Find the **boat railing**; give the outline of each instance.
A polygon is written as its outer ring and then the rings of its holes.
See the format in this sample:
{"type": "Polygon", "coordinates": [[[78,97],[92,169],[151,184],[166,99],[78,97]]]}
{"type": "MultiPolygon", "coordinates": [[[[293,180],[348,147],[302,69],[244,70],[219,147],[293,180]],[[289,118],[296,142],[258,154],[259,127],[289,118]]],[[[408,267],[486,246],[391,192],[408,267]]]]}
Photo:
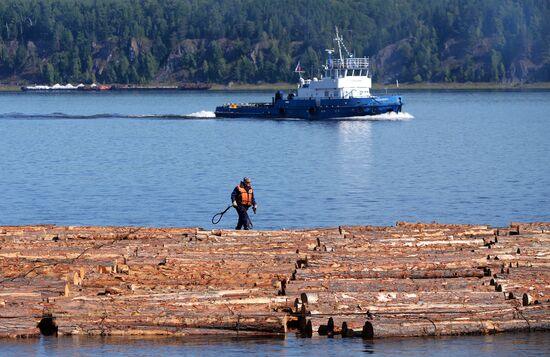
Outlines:
{"type": "Polygon", "coordinates": [[[351,58],[335,59],[328,59],[326,65],[328,69],[368,69],[369,65],[369,57],[358,58],[350,57],[351,58]]]}
{"type": "Polygon", "coordinates": [[[254,107],[261,107],[261,108],[265,107],[269,107],[272,105],[269,103],[227,103],[223,105],[231,109],[235,109],[241,107],[249,107],[247,108],[254,107]]]}

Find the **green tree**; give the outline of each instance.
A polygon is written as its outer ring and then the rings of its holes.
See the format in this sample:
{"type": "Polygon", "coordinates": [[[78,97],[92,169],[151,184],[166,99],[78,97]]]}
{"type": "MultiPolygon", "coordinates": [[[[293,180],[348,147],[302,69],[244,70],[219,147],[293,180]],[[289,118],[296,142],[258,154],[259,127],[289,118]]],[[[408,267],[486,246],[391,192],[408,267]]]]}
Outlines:
{"type": "Polygon", "coordinates": [[[27,60],[27,51],[24,45],[23,46],[22,44],[17,47],[14,62],[14,68],[12,68],[16,71],[22,71],[24,68],[26,64],[27,60]]]}
{"type": "Polygon", "coordinates": [[[502,58],[501,54],[493,49],[491,52],[491,76],[490,80],[493,81],[499,81],[503,79],[503,70],[502,58]]]}
{"type": "Polygon", "coordinates": [[[129,83],[129,72],[130,64],[126,56],[122,56],[120,60],[118,70],[118,74],[119,82],[124,83],[129,83]]]}
{"type": "Polygon", "coordinates": [[[52,64],[50,63],[46,63],[46,64],[42,66],[42,73],[43,79],[47,84],[51,85],[55,83],[56,79],[56,75],[55,70],[52,64]]]}
{"type": "Polygon", "coordinates": [[[325,58],[324,49],[334,48],[334,27],[338,26],[348,48],[358,56],[372,56],[377,66],[375,75],[399,75],[401,81],[427,80],[453,81],[482,80],[501,81],[512,75],[527,80],[550,80],[549,64],[544,60],[550,44],[550,23],[544,16],[550,12],[550,2],[533,0],[381,0],[363,1],[349,0],[329,1],[297,0],[284,6],[274,6],[266,0],[172,0],[168,1],[150,0],[11,0],[0,2],[0,51],[4,51],[0,63],[0,79],[15,75],[30,80],[43,77],[44,67],[39,64],[49,62],[54,68],[57,80],[109,80],[135,83],[154,80],[160,67],[173,72],[173,78],[219,82],[235,80],[246,81],[287,81],[295,78],[292,72],[298,60],[314,76],[325,58]],[[526,60],[533,63],[524,73],[510,69],[522,67],[518,62],[526,60]],[[140,48],[130,57],[129,43],[140,48]]]}

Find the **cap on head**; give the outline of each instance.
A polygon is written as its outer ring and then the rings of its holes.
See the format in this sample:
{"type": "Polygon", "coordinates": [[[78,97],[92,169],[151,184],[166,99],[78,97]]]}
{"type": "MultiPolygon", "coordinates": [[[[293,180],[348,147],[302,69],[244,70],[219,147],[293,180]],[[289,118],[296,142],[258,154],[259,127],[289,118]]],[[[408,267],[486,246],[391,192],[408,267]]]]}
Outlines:
{"type": "Polygon", "coordinates": [[[251,179],[248,177],[244,177],[243,180],[243,182],[247,184],[251,184],[251,179]]]}

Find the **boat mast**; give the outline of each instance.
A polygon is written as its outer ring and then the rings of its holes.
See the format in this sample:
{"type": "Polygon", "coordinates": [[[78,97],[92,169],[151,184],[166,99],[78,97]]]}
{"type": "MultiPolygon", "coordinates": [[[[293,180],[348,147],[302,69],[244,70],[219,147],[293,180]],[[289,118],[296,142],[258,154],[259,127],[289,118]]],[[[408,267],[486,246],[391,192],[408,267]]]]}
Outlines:
{"type": "Polygon", "coordinates": [[[342,50],[342,46],[345,52],[347,57],[352,58],[355,56],[353,55],[352,55],[345,45],[343,41],[343,37],[339,35],[338,29],[339,28],[335,27],[336,35],[335,41],[337,42],[338,46],[340,59],[343,60],[342,50]]]}
{"type": "Polygon", "coordinates": [[[341,48],[343,40],[339,35],[337,26],[335,26],[335,30],[336,34],[335,41],[336,41],[338,46],[339,58],[342,62],[343,63],[342,49],[341,48]]]}

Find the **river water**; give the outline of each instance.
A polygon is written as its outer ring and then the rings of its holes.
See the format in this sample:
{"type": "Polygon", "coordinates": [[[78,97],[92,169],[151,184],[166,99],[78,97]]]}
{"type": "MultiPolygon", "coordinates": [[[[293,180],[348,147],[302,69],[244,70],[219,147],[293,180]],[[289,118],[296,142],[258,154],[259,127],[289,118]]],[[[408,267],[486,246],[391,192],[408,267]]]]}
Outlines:
{"type": "Polygon", "coordinates": [[[509,356],[546,356],[550,354],[549,334],[544,332],[532,332],[530,333],[508,333],[495,335],[428,338],[396,338],[381,340],[344,339],[338,338],[330,339],[323,337],[308,339],[297,338],[291,334],[284,338],[195,338],[191,337],[173,338],[138,337],[134,338],[112,337],[44,337],[37,339],[11,340],[0,340],[0,353],[4,356],[128,356],[174,356],[178,355],[195,356],[218,356],[222,354],[227,357],[249,355],[276,356],[344,356],[365,355],[388,356],[492,356],[498,357],[509,356]]]}
{"type": "MultiPolygon", "coordinates": [[[[375,224],[388,226],[400,220],[412,221],[506,225],[513,221],[550,221],[550,91],[465,91],[403,92],[406,114],[373,117],[368,120],[318,121],[296,120],[212,119],[214,106],[228,102],[271,101],[269,92],[170,92],[46,93],[0,93],[0,226],[25,224],[179,226],[213,228],[211,216],[227,207],[231,191],[243,176],[252,177],[259,208],[253,220],[257,229],[375,224]]],[[[267,355],[349,355],[367,353],[382,355],[549,355],[547,334],[539,333],[439,339],[397,339],[369,342],[359,340],[297,339],[189,339],[48,338],[0,341],[0,355],[167,355],[171,354],[236,355],[259,353],[267,355]]],[[[230,210],[217,227],[230,228],[235,224],[236,214],[230,210]]]]}
{"type": "MultiPolygon", "coordinates": [[[[367,120],[328,121],[235,119],[216,119],[211,117],[215,106],[225,102],[271,101],[272,92],[194,92],[174,91],[170,92],[46,93],[0,93],[0,225],[51,223],[67,225],[116,225],[213,227],[210,217],[228,206],[231,191],[244,175],[252,178],[258,203],[258,215],[251,216],[257,229],[350,225],[392,225],[398,220],[455,223],[479,223],[501,226],[514,221],[550,220],[550,91],[467,91],[401,92],[405,100],[405,114],[380,116],[367,120]]],[[[231,210],[217,226],[223,228],[234,228],[236,214],[231,210]]]]}

